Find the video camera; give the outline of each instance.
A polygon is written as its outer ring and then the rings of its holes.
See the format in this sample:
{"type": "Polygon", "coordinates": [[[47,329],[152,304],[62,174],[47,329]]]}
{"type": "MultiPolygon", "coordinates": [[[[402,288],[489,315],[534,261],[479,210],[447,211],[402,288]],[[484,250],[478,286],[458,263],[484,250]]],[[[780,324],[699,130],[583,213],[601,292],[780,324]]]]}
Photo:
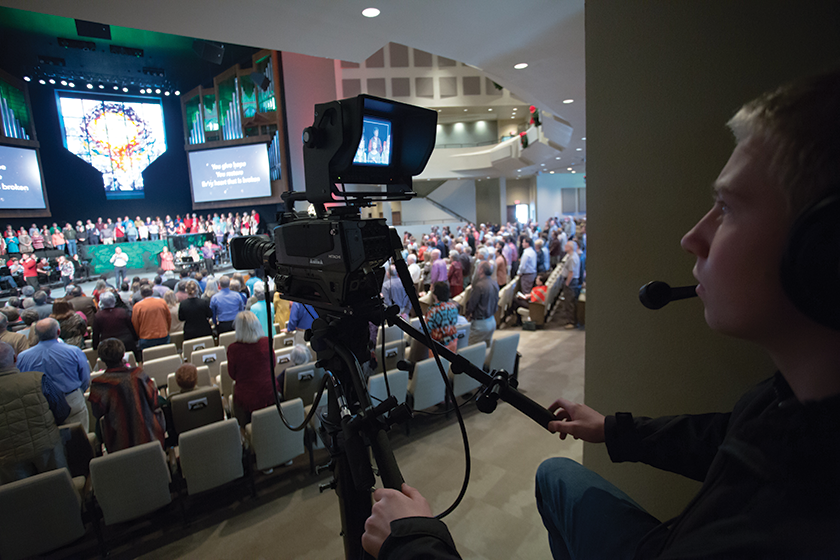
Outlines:
{"type": "Polygon", "coordinates": [[[402,245],[383,219],[361,220],[358,209],[378,201],[405,200],[413,198],[412,177],[422,172],[434,148],[437,119],[436,111],[363,94],[356,97],[315,105],[314,124],[303,131],[306,191],[285,193],[286,210],[274,232],[274,242],[255,237],[238,237],[231,241],[232,265],[237,269],[263,268],[275,278],[275,290],[285,299],[309,304],[316,308],[341,314],[356,313],[381,307],[379,294],[384,274],[382,266],[402,245]],[[384,189],[367,191],[347,190],[346,184],[384,185],[384,189]],[[294,212],[294,202],[306,199],[311,203],[314,217],[308,212],[294,212]]]}

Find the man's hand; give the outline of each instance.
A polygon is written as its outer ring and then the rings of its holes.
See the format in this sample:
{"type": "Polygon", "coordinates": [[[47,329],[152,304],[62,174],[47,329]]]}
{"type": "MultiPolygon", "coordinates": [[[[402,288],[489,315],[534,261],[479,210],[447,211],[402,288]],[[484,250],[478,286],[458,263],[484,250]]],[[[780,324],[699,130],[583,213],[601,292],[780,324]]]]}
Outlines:
{"type": "Polygon", "coordinates": [[[375,490],[373,497],[375,502],[372,508],[372,513],[365,523],[365,532],[362,537],[363,548],[377,559],[383,542],[390,534],[390,525],[393,520],[409,517],[432,517],[431,509],[427,501],[415,488],[403,483],[401,492],[393,489],[382,488],[375,490]]]}
{"type": "Polygon", "coordinates": [[[553,433],[560,433],[560,439],[565,439],[567,435],[571,435],[576,439],[582,439],[587,442],[594,443],[603,443],[605,439],[604,427],[605,417],[593,409],[585,405],[559,398],[548,407],[549,411],[553,412],[558,419],[549,423],[547,428],[553,433]]]}

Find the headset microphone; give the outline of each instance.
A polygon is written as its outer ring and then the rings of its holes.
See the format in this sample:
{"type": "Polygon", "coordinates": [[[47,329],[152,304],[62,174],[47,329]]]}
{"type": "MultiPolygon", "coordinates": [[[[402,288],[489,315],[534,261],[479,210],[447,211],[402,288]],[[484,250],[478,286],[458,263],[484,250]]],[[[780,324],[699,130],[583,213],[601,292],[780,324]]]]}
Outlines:
{"type": "Polygon", "coordinates": [[[672,301],[696,297],[696,285],[687,286],[672,288],[667,283],[659,281],[652,281],[642,287],[639,292],[639,300],[645,307],[655,310],[660,309],[672,301]]]}

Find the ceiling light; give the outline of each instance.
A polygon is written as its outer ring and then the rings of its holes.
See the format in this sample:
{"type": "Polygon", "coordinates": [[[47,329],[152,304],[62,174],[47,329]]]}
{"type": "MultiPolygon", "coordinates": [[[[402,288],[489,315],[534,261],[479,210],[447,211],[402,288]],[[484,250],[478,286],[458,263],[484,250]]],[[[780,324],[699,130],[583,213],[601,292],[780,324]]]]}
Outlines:
{"type": "Polygon", "coordinates": [[[548,173],[553,174],[555,173],[555,171],[551,171],[548,173]]]}
{"type": "Polygon", "coordinates": [[[586,141],[586,137],[584,137],[580,139],[583,141],[586,141]]]}
{"type": "Polygon", "coordinates": [[[122,90],[122,91],[126,93],[128,92],[128,88],[127,87],[123,87],[122,90]]]}
{"type": "Polygon", "coordinates": [[[568,167],[567,169],[568,171],[572,171],[572,167],[568,167]]]}
{"type": "Polygon", "coordinates": [[[464,112],[468,112],[468,109],[464,109],[464,112]]]}
{"type": "Polygon", "coordinates": [[[161,92],[161,91],[158,87],[155,91],[156,94],[160,94],[161,92]]]}
{"type": "Polygon", "coordinates": [[[514,65],[514,68],[517,69],[524,69],[528,67],[528,63],[526,63],[522,62],[524,63],[519,63],[514,65]]]}
{"type": "Polygon", "coordinates": [[[573,171],[570,172],[573,174],[575,174],[577,172],[573,170],[573,171]]]}
{"type": "Polygon", "coordinates": [[[75,83],[74,82],[70,82],[69,81],[68,86],[72,88],[75,87],[75,83]]]}
{"type": "Polygon", "coordinates": [[[582,148],[576,148],[576,151],[582,151],[582,148]]]}
{"type": "Polygon", "coordinates": [[[572,99],[566,99],[561,102],[565,104],[570,104],[574,102],[574,100],[572,99]]]}
{"type": "Polygon", "coordinates": [[[545,164],[543,163],[541,163],[541,166],[545,166],[545,164]]]}
{"type": "Polygon", "coordinates": [[[493,110],[494,109],[490,108],[489,107],[488,112],[492,112],[493,110]]]}
{"type": "Polygon", "coordinates": [[[165,96],[169,96],[170,94],[170,92],[169,91],[165,91],[165,96]]]}
{"type": "Polygon", "coordinates": [[[57,82],[55,80],[51,78],[50,80],[49,78],[49,83],[53,85],[57,82]]]}
{"type": "Polygon", "coordinates": [[[42,85],[46,85],[46,81],[44,79],[40,79],[39,82],[42,85]]]}
{"type": "Polygon", "coordinates": [[[181,92],[178,90],[177,90],[173,93],[177,96],[180,96],[181,92]]]}
{"type": "Polygon", "coordinates": [[[559,156],[558,156],[554,159],[559,160],[562,158],[559,156]]]}
{"type": "Polygon", "coordinates": [[[60,82],[62,86],[66,86],[67,85],[67,81],[65,80],[61,80],[61,82],[60,82]]]}
{"type": "Polygon", "coordinates": [[[119,90],[119,86],[118,85],[114,85],[113,88],[115,91],[119,90]]]}
{"type": "Polygon", "coordinates": [[[511,119],[515,119],[515,116],[511,116],[511,119]]]}
{"type": "Polygon", "coordinates": [[[372,7],[363,10],[362,13],[363,16],[369,18],[373,18],[379,16],[380,14],[381,13],[379,9],[372,7]]]}
{"type": "Polygon", "coordinates": [[[146,92],[146,90],[144,89],[140,89],[140,93],[143,94],[147,93],[146,92]]]}
{"type": "Polygon", "coordinates": [[[104,84],[100,83],[99,82],[98,87],[99,89],[103,89],[105,88],[104,84]]]}
{"type": "Polygon", "coordinates": [[[87,89],[93,89],[93,84],[89,83],[86,85],[87,89]]]}
{"type": "Polygon", "coordinates": [[[24,81],[29,82],[31,81],[31,78],[29,76],[25,76],[23,77],[24,81]]]}

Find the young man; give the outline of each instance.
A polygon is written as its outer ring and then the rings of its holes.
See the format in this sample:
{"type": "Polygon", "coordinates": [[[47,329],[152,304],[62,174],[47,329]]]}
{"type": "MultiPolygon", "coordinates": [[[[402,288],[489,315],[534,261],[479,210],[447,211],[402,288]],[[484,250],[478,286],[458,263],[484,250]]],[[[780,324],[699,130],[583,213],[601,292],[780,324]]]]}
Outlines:
{"type": "MultiPolygon", "coordinates": [[[[622,413],[606,417],[586,406],[558,398],[550,407],[559,418],[549,426],[561,435],[606,444],[612,460],[642,462],[704,482],[700,492],[677,518],[662,524],[607,481],[569,459],[549,459],[539,467],[536,483],[537,502],[555,558],[835,558],[840,550],[840,400],[840,327],[832,294],[839,281],[840,170],[836,164],[840,138],[840,71],[781,87],[744,106],[729,123],[738,144],[714,185],[715,205],[682,240],[682,246],[696,257],[694,272],[708,325],[715,330],[763,346],[779,369],[776,374],[744,394],[731,413],[677,416],[653,419],[622,413]],[[799,232],[822,223],[813,239],[799,232]],[[824,295],[815,302],[807,297],[822,286],[824,295]],[[787,279],[802,272],[799,285],[787,279]]],[[[453,542],[443,524],[426,518],[430,507],[417,491],[407,486],[401,491],[379,489],[363,540],[364,548],[379,558],[457,558],[453,542]]]]}

